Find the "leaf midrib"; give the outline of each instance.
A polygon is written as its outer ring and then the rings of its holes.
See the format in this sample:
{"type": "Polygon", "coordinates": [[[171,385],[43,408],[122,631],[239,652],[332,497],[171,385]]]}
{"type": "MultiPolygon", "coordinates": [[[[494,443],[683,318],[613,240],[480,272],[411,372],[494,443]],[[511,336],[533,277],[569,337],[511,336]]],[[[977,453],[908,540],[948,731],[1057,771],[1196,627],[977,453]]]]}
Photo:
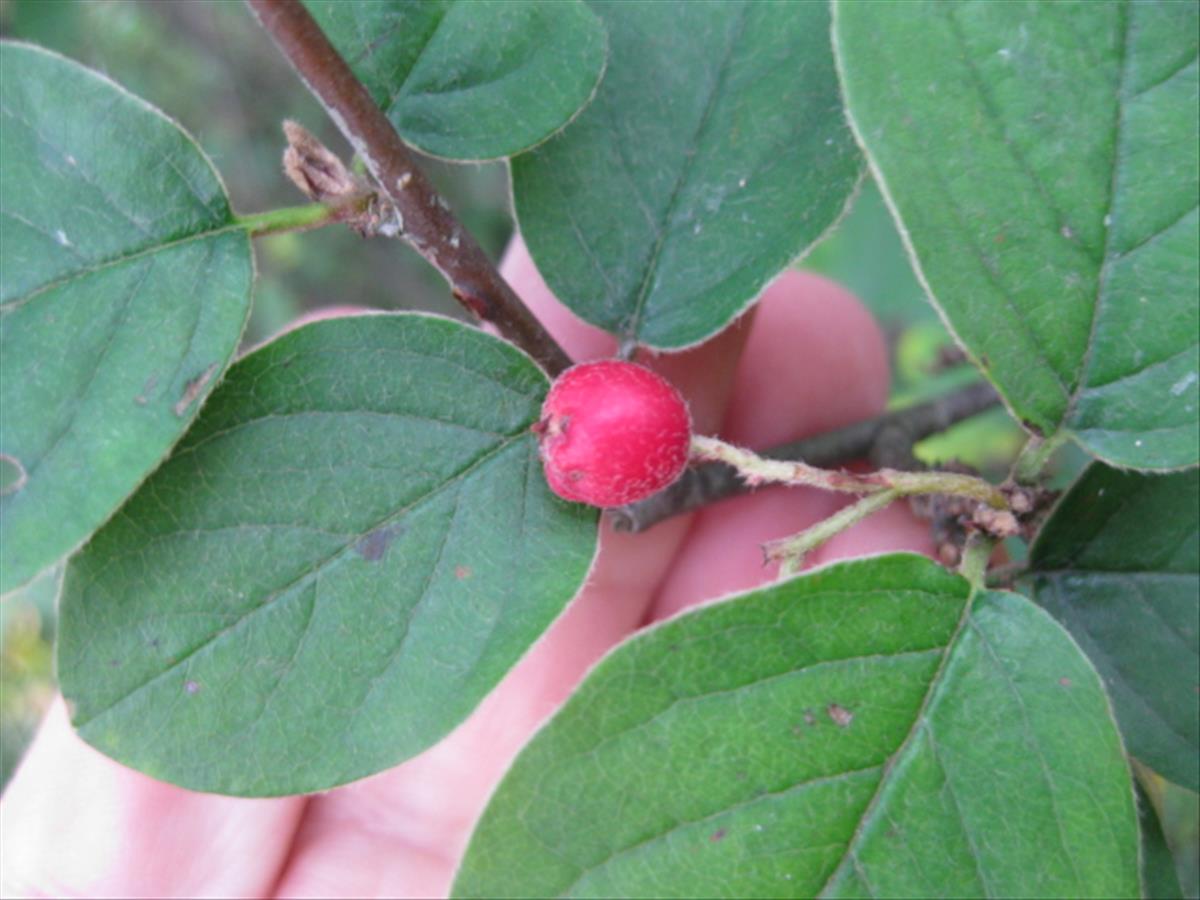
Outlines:
{"type": "Polygon", "coordinates": [[[1127,87],[1129,50],[1131,31],[1129,6],[1122,3],[1119,8],[1122,32],[1118,80],[1112,129],[1112,168],[1105,214],[1101,222],[1105,235],[1088,336],[1073,382],[1073,389],[1055,431],[1061,431],[1073,417],[1080,398],[1085,391],[1085,381],[1095,346],[1103,302],[1107,292],[1111,268],[1116,259],[1112,252],[1113,233],[1112,216],[1116,202],[1124,133],[1125,102],[1127,87]]]}
{"type": "Polygon", "coordinates": [[[937,669],[931,679],[920,707],[906,736],[883,764],[883,771],[875,791],[860,817],[857,825],[840,859],[815,895],[819,898],[828,896],[827,891],[847,866],[855,863],[858,846],[877,809],[880,805],[891,774],[899,761],[913,744],[915,738],[926,725],[926,717],[942,685],[942,681],[958,640],[969,623],[974,604],[981,592],[973,586],[970,592],[963,602],[963,610],[945,647],[937,669]]]}
{"type": "Polygon", "coordinates": [[[642,325],[651,287],[665,243],[671,235],[670,224],[680,194],[700,153],[695,149],[705,131],[722,92],[731,62],[745,31],[749,2],[739,6],[739,18],[730,40],[698,124],[685,147],[685,159],[660,218],[658,237],[647,261],[628,327],[622,330],[626,338],[637,338],[642,325]],[[694,151],[688,155],[686,148],[690,148],[694,151]]]}
{"type": "MultiPolygon", "coordinates": [[[[587,755],[595,754],[600,748],[653,724],[679,706],[700,702],[778,681],[807,675],[815,670],[872,660],[895,660],[929,655],[936,652],[945,654],[945,647],[921,647],[893,652],[831,657],[815,660],[799,667],[789,667],[773,673],[721,689],[673,697],[648,718],[641,719],[620,730],[604,736],[602,740],[587,748],[587,755]]],[[[606,857],[583,868],[570,884],[557,892],[557,896],[567,896],[587,876],[618,858],[677,831],[747,806],[763,798],[781,795],[807,785],[832,781],[842,777],[887,768],[893,754],[880,763],[859,769],[828,773],[761,793],[713,811],[697,819],[679,822],[632,845],[617,849],[606,857]]],[[[824,589],[813,598],[841,594],[862,595],[859,591],[824,589]]],[[[931,593],[924,590],[907,589],[902,593],[916,595],[931,593]]],[[[711,636],[702,633],[690,640],[704,640],[711,636]]],[[[536,839],[537,835],[530,829],[530,835],[536,839]]],[[[691,642],[685,640],[680,642],[681,646],[691,642]]]]}
{"type": "Polygon", "coordinates": [[[214,228],[210,228],[162,243],[158,243],[143,247],[137,250],[104,260],[96,264],[78,270],[37,287],[25,294],[0,302],[0,316],[8,315],[40,296],[77,280],[122,264],[176,248],[192,242],[244,230],[244,226],[230,219],[227,223],[214,228]]]}
{"type": "MultiPolygon", "coordinates": [[[[618,860],[685,828],[690,828],[749,807],[761,801],[782,797],[812,787],[835,783],[850,778],[876,772],[883,768],[883,763],[855,769],[849,769],[817,776],[765,791],[716,810],[696,819],[682,821],[661,832],[656,833],[634,844],[624,848],[586,869],[569,885],[556,895],[562,897],[570,897],[574,889],[588,876],[618,860]]],[[[806,852],[817,848],[805,847],[806,852]]],[[[841,844],[830,844],[826,847],[839,846],[841,844]]],[[[554,848],[546,847],[549,852],[554,848]]]]}
{"type": "Polygon", "coordinates": [[[389,95],[386,104],[380,104],[389,120],[396,112],[397,106],[406,94],[406,90],[411,76],[421,62],[440,29],[451,14],[456,4],[452,2],[442,9],[433,26],[429,31],[425,41],[400,80],[394,92],[389,95]]]}

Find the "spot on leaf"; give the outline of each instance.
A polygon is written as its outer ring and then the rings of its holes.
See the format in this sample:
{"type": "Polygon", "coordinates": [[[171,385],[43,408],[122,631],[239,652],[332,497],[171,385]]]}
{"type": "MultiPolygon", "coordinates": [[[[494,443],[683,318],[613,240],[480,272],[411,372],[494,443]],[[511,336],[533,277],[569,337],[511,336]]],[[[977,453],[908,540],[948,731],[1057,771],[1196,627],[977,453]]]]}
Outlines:
{"type": "Polygon", "coordinates": [[[202,372],[187,383],[179,400],[172,409],[176,416],[183,416],[191,405],[198,397],[217,371],[219,363],[213,362],[202,372]]]}
{"type": "Polygon", "coordinates": [[[392,541],[403,529],[398,526],[393,525],[379,528],[369,533],[358,542],[356,548],[361,557],[366,561],[371,562],[378,561],[384,557],[392,541]]]}
{"type": "Polygon", "coordinates": [[[840,727],[844,728],[850,725],[854,718],[853,713],[844,707],[836,703],[832,703],[827,706],[826,711],[831,720],[840,727]]]}

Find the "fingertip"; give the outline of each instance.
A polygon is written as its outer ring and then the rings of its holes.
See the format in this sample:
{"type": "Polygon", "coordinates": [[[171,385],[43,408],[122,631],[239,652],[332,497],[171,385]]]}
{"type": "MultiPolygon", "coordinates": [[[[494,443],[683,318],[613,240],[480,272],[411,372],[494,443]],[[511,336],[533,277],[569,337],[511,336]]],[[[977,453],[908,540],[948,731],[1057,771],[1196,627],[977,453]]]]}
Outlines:
{"type": "MultiPolygon", "coordinates": [[[[640,351],[638,361],[662,374],[677,387],[688,401],[696,431],[704,433],[715,432],[723,420],[734,383],[734,373],[753,320],[752,311],[700,345],[681,351],[640,351]]],[[[499,269],[513,288],[572,359],[580,362],[615,356],[619,344],[613,335],[584,321],[554,296],[540,274],[520,234],[513,236],[499,269]]]]}
{"type": "Polygon", "coordinates": [[[833,513],[837,507],[837,497],[809,488],[768,487],[753,494],[730,498],[705,509],[698,515],[668,578],[658,591],[650,620],[666,618],[705,601],[762,586],[775,579],[778,565],[765,563],[762,545],[801,531],[833,513]]]}
{"type": "Polygon", "coordinates": [[[736,376],[733,399],[722,433],[731,442],[758,447],[766,447],[842,427],[879,413],[886,405],[890,379],[890,364],[885,336],[869,310],[846,288],[813,273],[788,270],[764,291],[736,376]]]}
{"type": "Polygon", "coordinates": [[[197,793],[156,780],[113,761],[85,743],[72,729],[64,702],[56,698],[5,792],[0,807],[0,864],[6,892],[50,896],[138,896],[263,895],[273,886],[304,807],[305,798],[247,799],[197,793]]]}
{"type": "Polygon", "coordinates": [[[612,335],[580,318],[556,298],[543,279],[520,235],[515,233],[500,264],[500,272],[517,294],[574,361],[579,362],[614,356],[617,349],[617,341],[612,335]]]}

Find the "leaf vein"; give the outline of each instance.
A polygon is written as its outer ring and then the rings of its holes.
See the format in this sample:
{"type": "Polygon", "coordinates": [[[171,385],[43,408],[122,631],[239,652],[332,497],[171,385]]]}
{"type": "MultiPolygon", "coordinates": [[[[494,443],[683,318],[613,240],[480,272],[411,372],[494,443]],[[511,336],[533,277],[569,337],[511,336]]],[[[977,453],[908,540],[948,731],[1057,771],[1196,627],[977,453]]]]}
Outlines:
{"type": "Polygon", "coordinates": [[[86,718],[76,718],[73,723],[78,730],[93,723],[156,682],[175,671],[205,649],[251,620],[263,610],[274,608],[272,601],[290,591],[310,577],[319,573],[355,547],[358,541],[368,533],[390,524],[437,496],[448,486],[454,484],[498,454],[524,435],[523,431],[482,454],[450,478],[438,484],[405,506],[388,514],[341,546],[307,566],[290,581],[266,595],[258,605],[241,614],[237,620],[194,646],[165,668],[117,697],[111,702],[86,718]]]}
{"type": "Polygon", "coordinates": [[[731,63],[745,30],[749,4],[744,4],[739,7],[739,19],[718,70],[698,124],[688,145],[693,148],[693,152],[687,155],[677,177],[661,218],[663,223],[645,269],[629,325],[623,329],[625,336],[635,339],[642,322],[652,283],[665,242],[669,235],[668,226],[682,189],[686,183],[698,154],[695,148],[708,126],[712,113],[716,107],[728,75],[731,63]]]}
{"type": "Polygon", "coordinates": [[[1109,275],[1114,259],[1112,253],[1112,237],[1114,230],[1111,225],[1119,188],[1119,176],[1121,168],[1124,125],[1124,98],[1129,67],[1128,63],[1132,29],[1128,7],[1123,4],[1118,7],[1122,25],[1121,55],[1118,61],[1119,72],[1117,93],[1111,127],[1113,160],[1106,210],[1103,221],[1110,224],[1105,226],[1105,238],[1096,293],[1092,306],[1092,318],[1088,332],[1088,338],[1073,380],[1074,388],[1060,422],[1060,427],[1073,418],[1091,362],[1100,322],[1103,315],[1103,303],[1108,287],[1109,275]]]}
{"type": "Polygon", "coordinates": [[[875,792],[861,814],[853,835],[847,843],[842,859],[833,867],[824,883],[814,896],[824,898],[838,875],[845,867],[848,861],[854,866],[858,865],[857,846],[864,834],[869,820],[882,801],[883,792],[889,776],[900,758],[913,744],[915,738],[926,724],[929,710],[941,685],[941,681],[960,636],[967,625],[976,594],[973,590],[963,601],[963,610],[953,632],[942,651],[940,662],[929,683],[917,714],[909,731],[886,760],[880,780],[875,792]]]}
{"type": "Polygon", "coordinates": [[[1062,852],[1070,862],[1077,884],[1084,884],[1079,868],[1078,862],[1068,846],[1055,783],[1040,744],[1035,740],[1029,740],[1033,730],[1024,698],[1014,683],[1008,669],[1000,658],[985,632],[972,618],[968,625],[979,638],[982,646],[986,649],[1002,679],[1004,684],[1008,687],[1021,713],[1024,725],[1023,734],[1026,738],[1026,743],[1038,759],[1041,771],[1047,790],[1056,826],[1056,830],[1062,852]]]}
{"type": "MultiPolygon", "coordinates": [[[[635,843],[616,850],[603,859],[582,869],[576,879],[558,893],[566,897],[585,877],[602,868],[649,845],[665,839],[683,829],[702,824],[751,806],[762,800],[783,797],[793,793],[803,791],[811,787],[834,783],[858,776],[881,771],[880,764],[857,769],[817,776],[792,783],[776,789],[769,789],[695,819],[677,821],[665,829],[644,838],[635,843]]],[[[826,847],[841,846],[835,844],[826,847]]]]}

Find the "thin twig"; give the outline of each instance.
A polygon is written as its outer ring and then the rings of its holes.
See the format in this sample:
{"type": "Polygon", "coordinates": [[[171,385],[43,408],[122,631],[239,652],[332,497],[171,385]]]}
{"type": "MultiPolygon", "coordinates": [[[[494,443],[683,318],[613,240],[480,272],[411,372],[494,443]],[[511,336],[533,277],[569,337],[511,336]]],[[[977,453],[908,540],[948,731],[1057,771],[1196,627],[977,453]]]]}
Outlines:
{"type": "Polygon", "coordinates": [[[767,562],[780,561],[780,577],[787,577],[800,571],[807,554],[836,535],[870,515],[886,507],[901,495],[899,491],[890,489],[868,495],[855,503],[845,507],[823,520],[791,537],[770,542],[764,545],[764,554],[767,562]]]}
{"type": "Polygon", "coordinates": [[[572,364],[568,356],[518,298],[472,236],[451,213],[448,203],[439,195],[419,168],[390,122],[299,0],[247,0],[249,7],[358,154],[396,212],[396,232],[443,275],[456,298],[479,319],[493,325],[504,336],[526,351],[553,377],[572,364]]]}
{"type": "Polygon", "coordinates": [[[815,467],[802,461],[784,461],[763,458],[752,452],[713,438],[694,435],[691,446],[692,459],[724,462],[736,468],[743,480],[752,485],[772,483],[794,486],[809,486],[831,491],[859,494],[871,494],[893,490],[904,496],[939,494],[958,496],[983,503],[994,510],[1007,510],[1008,500],[998,487],[981,478],[956,472],[942,471],[915,472],[884,468],[864,475],[815,467]]]}
{"type": "MultiPolygon", "coordinates": [[[[901,443],[910,450],[914,442],[996,406],[1000,399],[988,383],[980,382],[949,393],[932,401],[892,412],[848,427],[771,449],[761,455],[776,459],[800,459],[812,465],[826,467],[864,457],[881,458],[899,453],[901,443]]],[[[646,500],[610,512],[613,526],[619,530],[640,532],[668,518],[752,489],[746,485],[735,469],[722,463],[711,463],[691,468],[669,488],[646,500]]]]}
{"type": "MultiPolygon", "coordinates": [[[[953,471],[905,471],[885,468],[865,474],[815,467],[804,462],[766,459],[750,451],[714,438],[693,435],[691,442],[692,460],[720,461],[733,467],[748,485],[776,484],[813,487],[824,490],[871,496],[883,494],[892,498],[940,495],[965,501],[973,522],[980,530],[1015,535],[1019,530],[1019,522],[1008,506],[1008,495],[1000,488],[981,478],[953,471]]],[[[785,555],[798,558],[834,533],[852,524],[857,518],[845,518],[844,511],[800,535],[796,540],[785,544],[785,555]]],[[[866,510],[878,508],[864,503],[852,508],[866,510]]]]}

